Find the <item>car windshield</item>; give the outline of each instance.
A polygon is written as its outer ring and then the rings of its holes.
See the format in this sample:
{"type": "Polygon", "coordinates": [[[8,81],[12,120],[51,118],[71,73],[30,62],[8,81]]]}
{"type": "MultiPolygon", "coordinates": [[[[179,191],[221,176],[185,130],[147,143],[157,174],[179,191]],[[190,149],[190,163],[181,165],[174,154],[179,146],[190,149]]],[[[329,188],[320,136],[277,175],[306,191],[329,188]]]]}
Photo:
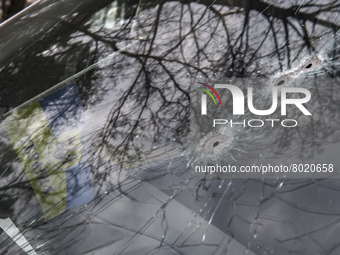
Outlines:
{"type": "Polygon", "coordinates": [[[227,0],[179,1],[116,0],[46,1],[36,3],[0,26],[0,131],[1,135],[0,206],[0,254],[281,254],[339,254],[339,173],[340,104],[339,79],[340,3],[335,0],[274,0],[227,0]]]}

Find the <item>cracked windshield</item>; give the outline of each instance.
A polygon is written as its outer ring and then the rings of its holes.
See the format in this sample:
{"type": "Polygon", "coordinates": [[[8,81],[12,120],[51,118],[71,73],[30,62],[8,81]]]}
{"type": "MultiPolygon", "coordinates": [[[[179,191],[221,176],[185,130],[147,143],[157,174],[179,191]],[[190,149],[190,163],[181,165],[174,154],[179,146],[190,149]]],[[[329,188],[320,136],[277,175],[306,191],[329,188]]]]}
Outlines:
{"type": "Polygon", "coordinates": [[[336,0],[208,0],[194,1],[104,0],[64,1],[40,0],[0,25],[0,163],[0,253],[29,255],[90,254],[168,255],[173,254],[257,255],[340,254],[340,79],[340,2],[336,0]]]}

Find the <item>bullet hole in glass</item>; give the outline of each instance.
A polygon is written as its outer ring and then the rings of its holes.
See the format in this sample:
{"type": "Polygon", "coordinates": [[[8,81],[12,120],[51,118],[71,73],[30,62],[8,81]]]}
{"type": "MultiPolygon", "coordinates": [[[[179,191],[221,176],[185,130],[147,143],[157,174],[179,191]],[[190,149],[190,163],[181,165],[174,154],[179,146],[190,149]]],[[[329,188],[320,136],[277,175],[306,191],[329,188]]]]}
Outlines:
{"type": "Polygon", "coordinates": [[[304,68],[308,69],[312,67],[312,63],[310,63],[304,68]]]}
{"type": "Polygon", "coordinates": [[[215,147],[219,145],[219,141],[216,141],[213,145],[213,147],[215,147]]]}
{"type": "Polygon", "coordinates": [[[278,82],[277,85],[278,86],[279,86],[285,83],[285,82],[286,81],[282,80],[278,82]]]}

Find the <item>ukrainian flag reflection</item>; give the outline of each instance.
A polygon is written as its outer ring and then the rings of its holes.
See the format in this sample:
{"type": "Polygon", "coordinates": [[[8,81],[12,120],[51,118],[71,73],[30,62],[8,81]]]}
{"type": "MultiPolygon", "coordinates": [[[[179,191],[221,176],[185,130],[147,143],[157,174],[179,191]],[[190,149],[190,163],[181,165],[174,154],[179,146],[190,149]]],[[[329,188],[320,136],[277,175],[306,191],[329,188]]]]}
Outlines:
{"type": "Polygon", "coordinates": [[[88,163],[85,145],[84,127],[82,123],[83,110],[77,86],[75,84],[71,84],[44,98],[27,106],[18,109],[5,120],[3,126],[15,150],[39,201],[45,220],[50,219],[72,208],[85,204],[92,200],[94,195],[91,177],[91,168],[88,163]]]}

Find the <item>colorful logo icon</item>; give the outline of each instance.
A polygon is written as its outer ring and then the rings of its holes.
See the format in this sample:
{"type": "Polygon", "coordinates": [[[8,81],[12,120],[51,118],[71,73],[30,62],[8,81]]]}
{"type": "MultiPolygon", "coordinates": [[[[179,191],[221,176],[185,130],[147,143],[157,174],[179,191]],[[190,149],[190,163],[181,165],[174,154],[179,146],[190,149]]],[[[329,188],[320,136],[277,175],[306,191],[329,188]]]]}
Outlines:
{"type": "MultiPolygon", "coordinates": [[[[206,115],[207,109],[207,107],[206,94],[202,94],[201,101],[202,99],[202,106],[201,113],[202,115],[206,115]]],[[[217,97],[222,107],[222,102],[220,97],[216,90],[211,86],[205,83],[198,82],[198,83],[203,85],[210,89],[217,97]]],[[[217,105],[217,103],[214,97],[211,92],[204,88],[198,88],[207,93],[213,100],[215,104],[216,107],[217,105]]]]}
{"type": "MultiPolygon", "coordinates": [[[[220,97],[216,90],[212,87],[209,85],[204,83],[198,82],[198,83],[203,85],[212,90],[213,92],[217,97],[218,98],[221,105],[222,107],[222,102],[220,97]]],[[[203,88],[197,88],[200,89],[206,92],[213,100],[216,106],[217,106],[216,100],[215,99],[213,95],[207,90],[203,88]]]]}

